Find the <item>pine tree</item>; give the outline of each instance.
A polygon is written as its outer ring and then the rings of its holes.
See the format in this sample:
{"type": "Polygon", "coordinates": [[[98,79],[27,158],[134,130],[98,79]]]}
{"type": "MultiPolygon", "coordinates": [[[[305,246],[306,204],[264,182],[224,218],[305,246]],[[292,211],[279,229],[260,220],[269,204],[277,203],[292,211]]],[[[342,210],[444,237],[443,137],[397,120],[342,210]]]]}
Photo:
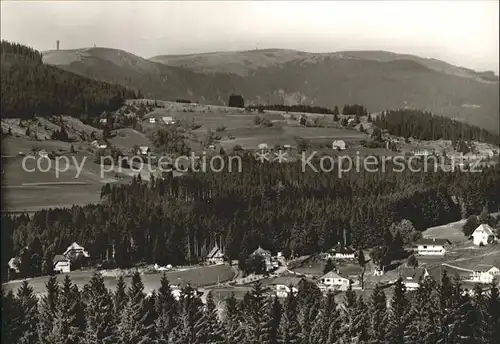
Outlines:
{"type": "Polygon", "coordinates": [[[257,281],[253,286],[249,296],[249,300],[248,308],[245,309],[244,316],[247,328],[246,333],[246,341],[249,343],[255,344],[269,341],[269,315],[267,311],[267,305],[268,301],[265,295],[267,288],[264,288],[260,281],[257,281]]]}
{"type": "Polygon", "coordinates": [[[293,292],[289,292],[287,296],[284,304],[281,321],[280,328],[280,343],[286,344],[290,344],[301,343],[302,339],[301,334],[300,324],[297,316],[298,314],[298,306],[297,299],[293,292]]]}
{"type": "Polygon", "coordinates": [[[126,291],[126,286],[125,281],[123,275],[120,275],[118,278],[116,288],[113,296],[114,298],[114,303],[115,311],[117,314],[121,314],[121,313],[128,301],[126,291]]]}
{"type": "Polygon", "coordinates": [[[83,305],[81,298],[81,294],[76,285],[72,284],[70,277],[66,275],[58,296],[58,304],[52,331],[48,337],[48,343],[75,344],[80,343],[85,329],[85,315],[83,305]]]}
{"type": "Polygon", "coordinates": [[[352,284],[349,284],[349,286],[345,293],[345,304],[348,309],[351,309],[355,307],[356,305],[356,295],[352,288],[352,284]]]}
{"type": "Polygon", "coordinates": [[[406,298],[406,288],[401,278],[396,281],[394,288],[394,292],[391,300],[389,314],[388,331],[387,338],[390,343],[399,344],[403,344],[404,340],[406,325],[406,311],[408,307],[408,301],[406,298]]]}
{"type": "Polygon", "coordinates": [[[384,343],[385,339],[387,322],[387,301],[386,296],[384,292],[377,283],[370,297],[369,309],[370,319],[370,331],[371,339],[370,343],[376,344],[380,344],[384,343]]]}
{"type": "Polygon", "coordinates": [[[175,328],[178,315],[178,307],[177,302],[173,296],[170,284],[165,274],[163,274],[160,282],[160,286],[156,300],[156,312],[158,316],[156,327],[158,330],[158,334],[160,339],[167,343],[171,335],[172,330],[175,328]]]}
{"type": "Polygon", "coordinates": [[[325,266],[323,270],[323,274],[325,274],[335,269],[335,264],[334,266],[333,262],[331,258],[328,258],[326,262],[325,266]]]}
{"type": "Polygon", "coordinates": [[[123,344],[142,344],[151,343],[154,337],[154,325],[149,316],[146,303],[146,297],[144,293],[144,286],[138,270],[133,274],[131,284],[127,292],[128,302],[123,310],[119,325],[118,326],[118,343],[123,344]]]}
{"type": "Polygon", "coordinates": [[[40,310],[40,319],[38,328],[39,338],[40,342],[49,344],[47,341],[48,336],[53,330],[53,323],[55,318],[57,314],[57,309],[59,294],[59,285],[56,276],[51,276],[45,285],[46,287],[46,294],[41,299],[39,308],[40,310]]]}
{"type": "Polygon", "coordinates": [[[191,343],[195,344],[199,343],[198,338],[204,335],[204,331],[202,319],[203,319],[202,304],[197,291],[188,285],[181,291],[181,301],[179,319],[178,324],[174,330],[172,335],[173,339],[173,343],[179,344],[186,343],[191,343]]]}
{"type": "Polygon", "coordinates": [[[492,344],[497,343],[500,336],[500,297],[498,288],[495,281],[490,285],[490,291],[489,295],[485,296],[484,305],[484,321],[482,322],[481,331],[487,344],[492,344]]]}
{"type": "Polygon", "coordinates": [[[84,290],[84,297],[86,305],[86,323],[87,325],[84,334],[84,343],[107,343],[111,344],[116,342],[116,328],[118,317],[114,309],[113,300],[109,290],[105,287],[103,278],[101,274],[95,273],[86,286],[84,290]]]}
{"type": "MultiPolygon", "coordinates": [[[[270,304],[269,309],[269,333],[270,331],[269,340],[269,344],[277,344],[279,339],[279,328],[281,320],[282,314],[282,307],[280,302],[277,296],[275,296],[270,304]]],[[[291,285],[290,287],[291,293],[293,293],[291,285]]]]}
{"type": "Polygon", "coordinates": [[[198,339],[201,343],[220,344],[224,343],[223,329],[218,317],[217,312],[216,306],[211,292],[208,292],[207,298],[206,305],[203,318],[203,329],[204,335],[198,339]]]}
{"type": "Polygon", "coordinates": [[[244,329],[241,325],[243,321],[242,315],[238,306],[238,302],[235,297],[233,292],[230,296],[226,298],[225,302],[223,322],[225,331],[224,331],[227,344],[238,344],[243,342],[245,336],[244,329]]]}
{"type": "Polygon", "coordinates": [[[21,319],[22,314],[17,301],[11,289],[6,295],[2,286],[1,315],[2,313],[1,322],[2,320],[1,334],[1,343],[16,343],[21,335],[22,328],[21,319]]]}
{"type": "MultiPolygon", "coordinates": [[[[18,340],[18,344],[34,344],[38,343],[37,327],[38,319],[38,300],[32,288],[25,279],[17,291],[16,297],[19,310],[19,324],[20,336],[18,340]]],[[[6,314],[2,314],[2,316],[6,316],[6,314]]]]}

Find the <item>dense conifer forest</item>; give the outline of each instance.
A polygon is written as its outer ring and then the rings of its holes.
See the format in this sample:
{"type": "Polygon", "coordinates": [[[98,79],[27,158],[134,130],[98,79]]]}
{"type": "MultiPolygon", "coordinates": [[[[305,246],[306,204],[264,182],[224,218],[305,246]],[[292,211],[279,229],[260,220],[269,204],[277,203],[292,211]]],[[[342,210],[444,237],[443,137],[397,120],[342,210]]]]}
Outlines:
{"type": "Polygon", "coordinates": [[[496,145],[500,145],[500,137],[487,130],[466,123],[453,120],[447,117],[438,116],[431,113],[417,110],[403,109],[398,110],[389,110],[384,112],[373,120],[374,124],[381,129],[387,129],[389,133],[398,136],[408,138],[414,138],[422,140],[451,140],[454,147],[457,140],[486,142],[496,145]]]}
{"type": "Polygon", "coordinates": [[[259,163],[250,154],[242,158],[242,172],[230,171],[189,173],[182,177],[173,177],[166,175],[164,179],[153,179],[147,182],[136,179],[129,185],[105,185],[102,190],[102,203],[97,205],[75,206],[71,208],[42,210],[31,216],[2,216],[2,263],[23,251],[21,275],[28,276],[46,274],[51,270],[51,259],[74,241],[86,247],[95,263],[111,259],[111,252],[115,249],[115,263],[120,267],[128,267],[140,262],[164,264],[180,264],[203,260],[216,241],[222,242],[229,259],[237,259],[252,252],[260,245],[275,252],[283,251],[286,256],[315,253],[330,248],[339,242],[359,248],[371,248],[382,244],[388,228],[404,219],[409,220],[417,231],[458,220],[481,212],[484,207],[491,211],[498,211],[500,203],[500,178],[498,167],[485,168],[482,173],[433,171],[424,172],[398,171],[386,165],[386,172],[372,172],[353,169],[339,177],[336,171],[315,173],[308,167],[303,173],[301,163],[259,163]]]}
{"type": "Polygon", "coordinates": [[[97,274],[80,290],[67,276],[61,284],[52,276],[46,284],[46,294],[39,300],[26,280],[16,292],[2,293],[2,343],[27,343],[31,344],[56,343],[88,344],[93,343],[142,344],[224,344],[342,344],[347,343],[370,344],[434,344],[438,343],[497,344],[500,337],[500,301],[498,288],[492,284],[484,291],[476,287],[472,296],[461,292],[459,282],[443,274],[439,284],[429,278],[425,279],[416,291],[406,291],[401,278],[395,283],[392,296],[389,300],[384,290],[377,286],[368,298],[358,297],[350,288],[345,294],[343,302],[336,302],[333,293],[323,296],[316,285],[305,280],[299,282],[298,292],[289,294],[285,299],[274,298],[258,281],[240,302],[231,295],[218,305],[210,292],[204,305],[197,290],[188,285],[183,288],[179,300],[173,297],[169,281],[164,275],[158,290],[146,296],[139,272],[133,274],[129,287],[120,276],[115,291],[108,290],[101,275],[97,274]]]}
{"type": "Polygon", "coordinates": [[[1,75],[0,82],[2,95],[1,100],[2,117],[31,118],[35,115],[40,116],[47,116],[63,114],[78,117],[99,115],[104,111],[117,110],[126,98],[135,98],[135,94],[124,87],[94,80],[71,73],[49,65],[43,64],[41,53],[24,45],[12,43],[2,40],[0,45],[1,67],[1,75]]]}

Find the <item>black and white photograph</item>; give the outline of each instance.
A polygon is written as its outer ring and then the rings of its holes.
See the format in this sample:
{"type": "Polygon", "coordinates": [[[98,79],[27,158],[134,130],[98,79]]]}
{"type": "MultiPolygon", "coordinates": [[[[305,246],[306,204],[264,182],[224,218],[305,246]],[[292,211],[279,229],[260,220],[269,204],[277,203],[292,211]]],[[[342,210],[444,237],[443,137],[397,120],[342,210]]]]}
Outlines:
{"type": "Polygon", "coordinates": [[[326,1],[146,1],[0,0],[1,227],[1,344],[500,344],[500,217],[499,0],[326,1]]]}

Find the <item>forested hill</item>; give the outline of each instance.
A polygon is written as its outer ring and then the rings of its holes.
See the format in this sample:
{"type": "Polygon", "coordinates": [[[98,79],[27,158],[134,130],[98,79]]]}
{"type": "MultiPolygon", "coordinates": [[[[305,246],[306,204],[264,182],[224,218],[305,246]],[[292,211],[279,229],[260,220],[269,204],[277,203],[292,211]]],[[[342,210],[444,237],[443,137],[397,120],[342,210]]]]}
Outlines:
{"type": "Polygon", "coordinates": [[[125,98],[135,98],[135,93],[120,85],[114,85],[80,76],[42,63],[42,53],[23,45],[2,40],[0,47],[1,61],[1,111],[2,117],[12,117],[29,118],[35,115],[42,116],[65,114],[75,116],[80,116],[84,115],[93,116],[101,114],[104,110],[115,110],[122,104],[125,98]]]}
{"type": "Polygon", "coordinates": [[[451,140],[454,147],[458,140],[485,142],[496,145],[500,145],[500,139],[499,135],[485,129],[472,125],[445,117],[434,115],[430,113],[417,110],[407,109],[385,111],[373,121],[380,129],[387,129],[389,133],[398,136],[407,138],[411,137],[422,140],[439,140],[437,139],[451,140]]]}

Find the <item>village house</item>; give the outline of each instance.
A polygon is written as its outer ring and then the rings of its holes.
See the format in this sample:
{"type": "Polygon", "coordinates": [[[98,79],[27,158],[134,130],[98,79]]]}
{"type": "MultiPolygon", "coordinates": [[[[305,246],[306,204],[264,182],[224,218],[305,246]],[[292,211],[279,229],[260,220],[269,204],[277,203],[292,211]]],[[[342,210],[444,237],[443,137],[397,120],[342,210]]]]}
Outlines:
{"type": "Polygon", "coordinates": [[[472,282],[486,283],[487,284],[492,283],[494,279],[499,279],[500,273],[500,269],[494,265],[478,264],[474,269],[473,273],[471,275],[469,280],[472,282]]]}
{"type": "Polygon", "coordinates": [[[331,271],[321,277],[320,279],[320,283],[324,288],[329,289],[343,290],[347,290],[350,284],[350,280],[341,276],[335,272],[331,271]]]}
{"type": "Polygon", "coordinates": [[[261,150],[266,150],[268,149],[268,145],[265,143],[261,143],[258,145],[258,149],[261,150]]]}
{"type": "Polygon", "coordinates": [[[272,255],[270,251],[262,249],[260,245],[251,255],[255,256],[259,256],[263,258],[265,262],[266,266],[266,270],[270,270],[273,268],[272,261],[271,262],[272,255]]]}
{"type": "Polygon", "coordinates": [[[173,118],[174,117],[168,116],[163,116],[162,119],[165,124],[174,124],[175,122],[173,118]]]}
{"type": "Polygon", "coordinates": [[[45,149],[43,149],[39,151],[38,154],[40,157],[48,157],[48,154],[45,149]]]}
{"type": "Polygon", "coordinates": [[[91,145],[96,148],[103,149],[107,148],[107,143],[106,141],[101,139],[102,140],[96,140],[92,141],[91,145]]]}
{"type": "Polygon", "coordinates": [[[413,155],[418,156],[428,156],[432,154],[432,152],[428,150],[415,150],[414,152],[413,150],[413,155]]]}
{"type": "Polygon", "coordinates": [[[8,263],[9,273],[12,273],[17,274],[20,272],[19,267],[21,263],[21,262],[20,258],[16,257],[14,257],[10,259],[8,263]]]}
{"type": "Polygon", "coordinates": [[[220,249],[216,244],[208,254],[206,258],[206,261],[210,264],[223,264],[224,262],[224,253],[221,247],[220,249]]]}
{"type": "Polygon", "coordinates": [[[145,155],[149,154],[151,150],[150,149],[148,146],[139,146],[139,148],[137,154],[141,155],[145,155]]]}
{"type": "Polygon", "coordinates": [[[66,250],[62,255],[69,259],[73,260],[81,256],[85,258],[89,258],[90,256],[88,252],[81,246],[75,242],[73,242],[66,250]]]}
{"type": "Polygon", "coordinates": [[[149,118],[149,123],[152,124],[156,124],[156,118],[152,117],[149,118]]]}
{"type": "Polygon", "coordinates": [[[421,281],[422,280],[427,277],[430,277],[430,275],[426,268],[420,267],[416,267],[418,268],[405,268],[401,273],[401,277],[405,286],[407,290],[415,290],[418,288],[421,281]]]}
{"type": "Polygon", "coordinates": [[[356,257],[356,251],[353,249],[349,247],[345,247],[339,243],[334,247],[328,251],[325,258],[328,259],[355,259],[356,257]]]}
{"type": "Polygon", "coordinates": [[[346,149],[346,144],[344,140],[336,140],[332,142],[332,149],[339,151],[341,151],[346,149]]]}
{"type": "Polygon", "coordinates": [[[477,227],[474,231],[472,235],[473,239],[473,244],[478,246],[485,245],[486,245],[495,241],[496,237],[495,232],[492,227],[487,224],[481,224],[481,225],[477,227]]]}
{"type": "Polygon", "coordinates": [[[63,255],[56,255],[53,260],[53,271],[60,273],[68,273],[72,270],[70,269],[71,263],[69,259],[63,255]]]}
{"type": "Polygon", "coordinates": [[[417,255],[434,256],[443,256],[446,252],[447,249],[451,246],[451,242],[447,239],[428,238],[424,238],[416,241],[417,249],[417,255]]]}

